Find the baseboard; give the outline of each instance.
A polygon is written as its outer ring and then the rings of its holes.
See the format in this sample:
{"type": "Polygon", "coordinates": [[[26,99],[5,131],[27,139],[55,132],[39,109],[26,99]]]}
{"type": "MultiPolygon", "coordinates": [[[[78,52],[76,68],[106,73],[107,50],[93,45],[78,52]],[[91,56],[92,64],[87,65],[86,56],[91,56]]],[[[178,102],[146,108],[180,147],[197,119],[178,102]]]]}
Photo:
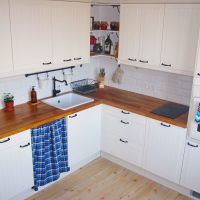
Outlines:
{"type": "Polygon", "coordinates": [[[141,168],[127,162],[113,156],[105,152],[101,152],[101,157],[102,157],[109,160],[113,162],[138,174],[156,182],[160,184],[178,192],[184,195],[194,199],[195,198],[191,196],[190,191],[190,190],[179,185],[162,178],[155,175],[141,168]]]}
{"type": "Polygon", "coordinates": [[[97,158],[100,157],[100,152],[98,152],[94,154],[78,163],[74,166],[70,166],[70,171],[65,173],[62,173],[59,179],[58,180],[48,184],[48,185],[43,186],[39,187],[39,190],[37,191],[32,190],[34,189],[30,189],[8,200],[23,200],[43,190],[54,184],[62,179],[75,171],[76,171],[82,167],[86,165],[97,158]]]}

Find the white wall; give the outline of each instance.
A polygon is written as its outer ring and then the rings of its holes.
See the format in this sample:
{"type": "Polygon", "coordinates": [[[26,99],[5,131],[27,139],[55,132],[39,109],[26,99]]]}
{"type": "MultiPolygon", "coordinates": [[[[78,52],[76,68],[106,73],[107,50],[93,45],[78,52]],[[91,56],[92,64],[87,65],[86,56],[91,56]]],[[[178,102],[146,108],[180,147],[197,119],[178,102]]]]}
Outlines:
{"type": "Polygon", "coordinates": [[[137,68],[130,66],[120,66],[124,70],[124,74],[122,84],[117,84],[112,82],[112,76],[114,72],[117,68],[117,62],[112,59],[108,58],[93,58],[98,64],[100,68],[105,68],[106,72],[106,85],[126,90],[159,98],[179,103],[189,105],[190,101],[191,92],[192,84],[192,77],[163,72],[159,71],[137,68]]]}
{"type": "MultiPolygon", "coordinates": [[[[0,108],[1,110],[4,106],[3,99],[4,93],[8,93],[8,92],[12,93],[15,97],[15,105],[21,104],[29,101],[30,100],[30,96],[31,86],[36,86],[36,88],[38,99],[44,98],[45,97],[52,96],[52,77],[56,75],[56,79],[63,80],[63,76],[61,71],[57,71],[59,72],[53,72],[49,73],[49,79],[47,87],[44,89],[39,89],[38,84],[37,77],[35,76],[31,76],[27,78],[23,75],[5,78],[0,78],[0,108]]],[[[96,78],[96,74],[97,74],[95,65],[96,64],[91,61],[91,65],[83,65],[83,67],[77,66],[76,67],[73,71],[73,81],[78,80],[85,78],[96,78]]],[[[56,85],[60,85],[60,88],[62,92],[64,92],[71,91],[71,87],[69,85],[67,86],[66,87],[64,83],[56,83],[56,85]]],[[[40,77],[44,77],[47,75],[43,74],[38,76],[40,77]]],[[[64,71],[67,72],[67,70],[64,71]]]]}

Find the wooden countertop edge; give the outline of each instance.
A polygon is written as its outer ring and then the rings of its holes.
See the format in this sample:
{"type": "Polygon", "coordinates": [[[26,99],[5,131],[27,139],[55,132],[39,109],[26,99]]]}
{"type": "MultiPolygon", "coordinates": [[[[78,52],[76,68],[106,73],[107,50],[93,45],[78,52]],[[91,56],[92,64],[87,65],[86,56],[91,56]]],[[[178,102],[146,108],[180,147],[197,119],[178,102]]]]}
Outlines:
{"type": "Polygon", "coordinates": [[[135,113],[136,114],[140,115],[153,119],[161,121],[167,123],[183,128],[187,128],[187,123],[184,123],[178,122],[172,119],[164,117],[151,113],[140,111],[136,109],[134,109],[125,105],[121,105],[117,103],[113,103],[112,101],[106,100],[102,100],[102,103],[107,105],[116,107],[120,109],[135,113]]]}
{"type": "Polygon", "coordinates": [[[16,128],[7,132],[3,133],[0,134],[0,139],[11,136],[18,133],[35,127],[40,126],[47,123],[66,117],[75,113],[92,107],[95,106],[102,104],[102,101],[100,100],[94,100],[93,102],[89,103],[79,106],[72,108],[68,110],[62,112],[62,113],[55,115],[57,116],[47,118],[42,120],[37,121],[26,125],[22,127],[16,128]]]}

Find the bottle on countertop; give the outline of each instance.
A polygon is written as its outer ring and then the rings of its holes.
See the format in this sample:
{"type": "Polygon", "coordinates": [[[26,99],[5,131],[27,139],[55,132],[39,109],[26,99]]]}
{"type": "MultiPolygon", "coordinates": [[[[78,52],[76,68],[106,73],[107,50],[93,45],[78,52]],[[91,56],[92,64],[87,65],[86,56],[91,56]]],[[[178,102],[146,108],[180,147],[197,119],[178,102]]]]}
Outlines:
{"type": "Polygon", "coordinates": [[[35,86],[32,86],[31,95],[31,103],[37,103],[37,94],[35,90],[35,86]]]}
{"type": "Polygon", "coordinates": [[[107,53],[109,56],[111,52],[112,40],[110,39],[110,35],[108,35],[106,40],[105,41],[104,50],[106,55],[107,53]]]}

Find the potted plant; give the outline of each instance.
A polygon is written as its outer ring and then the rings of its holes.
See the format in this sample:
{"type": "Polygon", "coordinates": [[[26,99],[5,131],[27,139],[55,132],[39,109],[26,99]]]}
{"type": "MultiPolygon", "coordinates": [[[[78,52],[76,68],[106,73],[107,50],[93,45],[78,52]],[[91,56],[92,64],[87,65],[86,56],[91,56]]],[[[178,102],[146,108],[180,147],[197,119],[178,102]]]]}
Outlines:
{"type": "Polygon", "coordinates": [[[14,96],[10,93],[5,93],[4,97],[5,109],[6,111],[10,112],[14,110],[14,96]]]}

